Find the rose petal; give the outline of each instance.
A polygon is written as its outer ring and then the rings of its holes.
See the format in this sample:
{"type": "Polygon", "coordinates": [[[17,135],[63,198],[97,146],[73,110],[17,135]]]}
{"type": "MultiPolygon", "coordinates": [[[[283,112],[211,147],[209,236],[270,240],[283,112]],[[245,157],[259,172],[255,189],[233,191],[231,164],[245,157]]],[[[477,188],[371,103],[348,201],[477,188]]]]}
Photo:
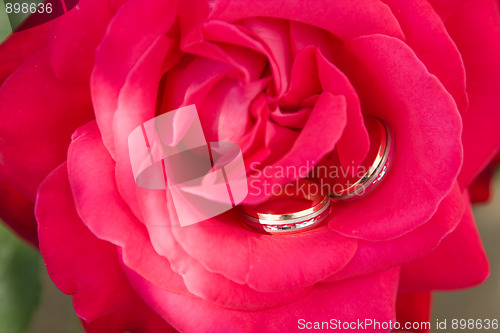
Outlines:
{"type": "Polygon", "coordinates": [[[303,127],[307,120],[312,110],[312,107],[302,107],[292,112],[287,112],[280,109],[276,109],[272,112],[271,116],[273,121],[277,123],[281,127],[295,128],[299,129],[303,127]]]}
{"type": "Polygon", "coordinates": [[[441,17],[444,21],[446,21],[447,17],[463,3],[467,0],[428,0],[431,4],[435,10],[441,17]]]}
{"type": "MultiPolygon", "coordinates": [[[[203,40],[208,40],[216,43],[220,50],[225,53],[226,57],[220,56],[216,58],[221,61],[232,65],[240,69],[243,74],[246,83],[259,78],[268,62],[268,59],[272,58],[270,49],[265,47],[264,43],[250,35],[249,31],[239,24],[231,24],[222,21],[210,20],[203,24],[203,40]],[[235,51],[237,57],[233,60],[235,51]],[[246,61],[242,62],[242,57],[246,61]],[[240,66],[242,63],[246,66],[240,66]],[[250,60],[246,60],[247,56],[250,60]]],[[[272,67],[277,64],[271,63],[272,67]]]]}
{"type": "MultiPolygon", "coordinates": [[[[170,70],[165,80],[164,86],[162,90],[162,103],[160,109],[161,114],[178,108],[184,105],[188,105],[195,104],[198,108],[213,87],[223,79],[233,69],[228,64],[201,57],[197,57],[190,59],[183,59],[179,65],[170,70]]],[[[209,135],[213,135],[212,131],[207,131],[208,140],[212,140],[209,135]]]]}
{"type": "Polygon", "coordinates": [[[400,236],[428,221],[435,212],[442,199],[451,191],[462,162],[461,137],[461,119],[454,101],[436,77],[430,74],[413,52],[400,40],[385,36],[375,35],[356,39],[347,43],[343,65],[362,99],[362,104],[366,114],[374,115],[385,121],[393,133],[395,144],[395,151],[391,169],[376,190],[360,200],[347,203],[340,203],[334,206],[336,213],[330,223],[330,227],[345,235],[368,240],[385,240],[400,236]]]}
{"type": "Polygon", "coordinates": [[[270,193],[266,193],[264,186],[269,186],[271,189],[274,184],[284,185],[296,179],[305,177],[315,164],[328,153],[332,151],[343,130],[345,123],[345,98],[342,96],[335,96],[328,92],[324,92],[320,96],[309,117],[304,127],[297,138],[289,152],[271,165],[265,167],[266,172],[260,171],[248,176],[249,187],[260,190],[256,191],[249,190],[249,193],[245,200],[245,204],[254,204],[263,201],[270,196],[270,193]],[[287,173],[280,178],[271,176],[281,170],[286,170],[291,167],[295,167],[296,172],[291,174],[287,173]],[[307,168],[298,169],[301,166],[307,166],[307,168]],[[316,143],[311,146],[311,142],[316,143]]]}
{"type": "Polygon", "coordinates": [[[356,240],[344,237],[329,231],[326,225],[304,233],[279,237],[260,234],[247,229],[240,222],[238,212],[232,211],[194,226],[181,228],[175,227],[171,230],[175,238],[186,252],[198,260],[210,271],[224,275],[232,280],[247,284],[253,289],[265,292],[276,292],[305,287],[321,281],[328,276],[341,269],[349,262],[356,250],[356,240]]]}
{"type": "Polygon", "coordinates": [[[64,161],[71,134],[75,128],[92,119],[92,109],[88,86],[65,84],[56,77],[50,65],[46,49],[45,48],[24,63],[5,81],[0,90],[0,175],[30,200],[34,201],[37,187],[50,171],[64,161]]]}
{"type": "Polygon", "coordinates": [[[483,203],[487,202],[491,199],[495,180],[494,176],[499,167],[500,159],[500,154],[498,154],[493,160],[479,175],[469,187],[468,191],[470,195],[472,203],[483,203]]]}
{"type": "Polygon", "coordinates": [[[88,0],[86,1],[80,1],[73,9],[56,21],[51,32],[51,37],[49,41],[49,53],[52,66],[57,77],[64,81],[82,84],[88,84],[90,75],[94,64],[94,55],[95,49],[105,32],[107,25],[113,14],[109,5],[109,3],[97,0],[88,0]],[[93,24],[88,24],[90,20],[93,24]]]}
{"type": "Polygon", "coordinates": [[[365,128],[359,100],[355,90],[344,73],[343,73],[320,53],[316,51],[316,56],[320,80],[324,91],[328,91],[334,94],[338,94],[345,97],[347,106],[346,113],[347,117],[346,126],[337,144],[336,148],[341,162],[344,167],[350,167],[359,165],[367,155],[369,148],[369,137],[366,128],[365,128]]]}
{"type": "MultiPolygon", "coordinates": [[[[241,307],[248,309],[264,308],[290,302],[303,296],[307,289],[298,290],[285,293],[263,294],[255,291],[246,286],[242,286],[224,278],[220,275],[208,272],[181,250],[174,253],[175,247],[162,252],[169,243],[167,235],[159,234],[167,229],[156,227],[157,233],[149,232],[152,238],[156,235],[160,235],[160,249],[156,248],[157,252],[170,259],[170,263],[155,252],[142,225],[132,214],[119,195],[114,182],[114,163],[100,140],[100,136],[94,121],[79,129],[75,134],[68,155],[68,165],[71,185],[78,213],[84,222],[95,235],[101,239],[106,240],[122,248],[124,263],[139,274],[155,284],[174,292],[187,294],[191,292],[213,301],[220,302],[226,306],[241,307]],[[224,294],[217,287],[223,286],[224,294]],[[183,281],[175,271],[182,275],[183,281]],[[96,209],[96,207],[105,207],[105,209],[96,209]],[[92,180],[99,178],[99,183],[92,180]]],[[[158,210],[167,205],[155,205],[152,210],[156,218],[162,218],[158,210]]],[[[145,219],[148,219],[147,213],[143,212],[145,219]]],[[[154,194],[162,193],[153,191],[154,194]]],[[[157,241],[155,247],[159,246],[157,241]]]]}
{"type": "Polygon", "coordinates": [[[271,17],[297,21],[324,29],[342,38],[348,39],[363,35],[369,35],[378,33],[396,37],[403,38],[399,25],[389,8],[382,2],[376,2],[363,0],[351,1],[337,1],[330,3],[326,7],[323,2],[281,1],[273,2],[262,0],[253,1],[250,7],[246,1],[232,1],[225,0],[216,2],[210,17],[213,19],[234,22],[250,17],[271,17]]]}
{"type": "Polygon", "coordinates": [[[421,226],[410,232],[400,237],[389,240],[374,242],[360,240],[358,243],[358,248],[355,255],[346,267],[326,280],[327,281],[337,281],[355,276],[370,274],[381,269],[390,269],[420,258],[428,254],[436,248],[445,237],[455,229],[462,219],[465,208],[465,201],[461,192],[457,184],[456,184],[453,191],[441,202],[436,212],[431,219],[421,226]]]}
{"type": "Polygon", "coordinates": [[[119,93],[131,69],[156,40],[160,35],[165,35],[174,22],[176,10],[176,1],[155,1],[146,6],[140,0],[131,0],[122,5],[117,13],[109,24],[106,33],[95,54],[95,65],[92,73],[91,82],[92,99],[94,104],[97,122],[103,138],[103,142],[113,156],[115,156],[114,139],[112,125],[114,114],[117,107],[119,93]]]}
{"type": "Polygon", "coordinates": [[[241,148],[244,158],[247,173],[252,172],[258,172],[262,165],[267,165],[280,158],[290,151],[300,133],[292,129],[280,126],[270,118],[270,114],[279,112],[276,108],[272,113],[267,104],[265,94],[261,93],[256,98],[250,106],[250,113],[255,119],[253,126],[238,142],[241,148]]]}
{"type": "Polygon", "coordinates": [[[38,247],[37,224],[34,215],[34,203],[5,181],[0,180],[0,219],[9,226],[21,237],[35,247],[38,247]]]}
{"type": "MultiPolygon", "coordinates": [[[[342,164],[351,166],[351,162],[357,165],[363,160],[367,153],[369,148],[368,134],[364,125],[359,100],[355,91],[345,75],[321,54],[315,46],[306,46],[298,52],[293,65],[292,72],[292,79],[290,88],[280,101],[280,105],[285,107],[299,104],[304,99],[322,91],[327,91],[337,95],[341,95],[346,98],[347,112],[347,120],[345,129],[336,146],[336,148],[340,156],[342,164]]],[[[299,34],[302,26],[294,25],[294,33],[299,34]]],[[[304,127],[303,126],[294,126],[299,128],[304,127]]]]}
{"type": "Polygon", "coordinates": [[[0,68],[0,84],[20,66],[24,62],[47,44],[49,27],[49,24],[43,24],[32,28],[13,33],[4,41],[0,45],[0,62],[2,65],[0,68]]]}
{"type": "Polygon", "coordinates": [[[200,104],[199,115],[207,142],[215,142],[219,141],[226,142],[239,142],[246,133],[251,125],[251,121],[249,115],[249,107],[255,97],[262,92],[263,88],[268,84],[267,80],[262,80],[253,82],[246,85],[240,85],[237,81],[229,79],[224,79],[213,87],[210,92],[200,104]]]}
{"type": "Polygon", "coordinates": [[[497,132],[500,125],[500,115],[498,111],[500,107],[500,64],[498,60],[500,56],[500,13],[498,1],[482,0],[480,1],[465,1],[452,12],[448,16],[445,23],[448,30],[460,50],[467,72],[467,91],[470,103],[469,108],[463,119],[464,128],[463,132],[464,162],[459,178],[459,182],[463,189],[469,186],[472,182],[487,165],[498,152],[500,145],[500,137],[497,132]]]}
{"type": "Polygon", "coordinates": [[[145,52],[130,71],[119,94],[117,106],[113,120],[113,131],[115,152],[116,168],[115,172],[118,189],[128,206],[132,210],[136,217],[140,218],[140,213],[135,192],[137,186],[133,175],[130,156],[133,152],[129,151],[128,142],[128,138],[130,134],[134,129],[155,116],[155,112],[157,101],[158,86],[163,73],[161,69],[168,49],[171,45],[166,37],[160,35],[145,52]]]}
{"type": "Polygon", "coordinates": [[[420,323],[421,328],[417,329],[406,330],[407,332],[422,333],[430,332],[431,306],[432,296],[430,292],[422,292],[420,293],[398,294],[396,305],[396,316],[397,320],[401,325],[401,327],[406,327],[403,325],[411,325],[412,328],[416,323],[420,323]],[[429,322],[429,328],[427,329],[422,324],[429,322]]]}
{"type": "MultiPolygon", "coordinates": [[[[209,332],[213,331],[232,332],[274,332],[278,331],[299,332],[303,330],[299,327],[299,323],[312,322],[322,322],[336,319],[343,322],[356,321],[361,318],[369,318],[382,322],[395,321],[395,300],[399,273],[398,269],[384,272],[361,279],[357,279],[335,284],[322,284],[317,286],[305,298],[288,305],[262,311],[236,311],[224,308],[215,304],[192,298],[169,293],[150,284],[132,271],[125,267],[124,269],[131,283],[144,300],[179,331],[196,331],[209,332]]],[[[387,332],[390,330],[375,330],[370,327],[365,332],[387,332]]],[[[353,332],[352,329],[345,332],[353,332]]]]}
{"type": "Polygon", "coordinates": [[[86,332],[91,333],[128,332],[168,333],[174,333],[178,332],[141,300],[138,300],[136,304],[127,307],[108,314],[90,323],[83,322],[83,326],[86,332]]]}
{"type": "Polygon", "coordinates": [[[279,20],[263,19],[251,17],[243,20],[240,24],[247,29],[249,34],[260,42],[266,50],[267,56],[273,79],[273,87],[268,90],[268,94],[271,99],[281,97],[288,88],[291,69],[293,60],[289,40],[289,26],[288,22],[279,20]]]}
{"type": "Polygon", "coordinates": [[[74,304],[77,314],[83,319],[90,322],[114,310],[136,303],[138,300],[123,276],[117,261],[116,249],[112,244],[97,239],[85,226],[80,219],[75,209],[67,177],[66,163],[52,172],[42,184],[39,190],[36,205],[36,215],[39,225],[40,249],[45,261],[49,274],[54,282],[64,293],[74,295],[74,304]]]}
{"type": "Polygon", "coordinates": [[[131,330],[154,332],[174,331],[166,322],[159,317],[146,305],[142,301],[131,288],[122,271],[117,258],[116,247],[109,243],[98,239],[87,229],[78,216],[72,200],[72,195],[69,185],[66,164],[62,164],[49,175],[40,187],[37,198],[36,213],[39,224],[40,248],[51,278],[62,291],[73,296],[73,301],[76,313],[85,321],[84,326],[88,332],[121,332],[131,330]]]}
{"type": "Polygon", "coordinates": [[[447,290],[467,288],[482,283],[489,275],[489,267],[487,257],[477,230],[471,208],[469,203],[462,221],[456,229],[450,235],[445,238],[437,249],[426,257],[403,266],[402,272],[401,289],[402,292],[415,292],[429,290],[447,290]]]}
{"type": "Polygon", "coordinates": [[[397,18],[405,35],[405,41],[426,66],[429,72],[436,75],[454,98],[459,110],[463,113],[467,110],[468,103],[465,85],[465,70],[460,53],[454,42],[450,37],[441,19],[427,1],[417,1],[389,0],[384,2],[391,7],[392,11],[397,18]]]}
{"type": "MultiPolygon", "coordinates": [[[[179,244],[173,235],[179,225],[168,225],[172,220],[172,211],[173,207],[169,207],[164,192],[141,190],[140,200],[143,205],[143,213],[150,235],[152,243],[158,253],[169,259],[172,269],[182,276],[188,290],[195,295],[201,298],[229,308],[254,311],[287,304],[305,296],[311,287],[307,287],[290,291],[263,293],[252,289],[241,282],[228,279],[220,274],[211,272],[205,268],[195,259],[188,254],[179,244]]],[[[232,271],[244,266],[248,259],[247,251],[248,243],[239,241],[240,236],[229,239],[232,249],[233,262],[228,262],[228,270],[232,271]],[[237,251],[244,248],[246,251],[237,251]]],[[[205,222],[200,222],[193,226],[202,230],[207,230],[203,225],[211,226],[205,222]]],[[[227,231],[217,226],[212,228],[223,232],[227,231]]],[[[233,218],[231,222],[235,222],[233,218]]]]}
{"type": "Polygon", "coordinates": [[[313,95],[321,93],[321,84],[319,79],[318,70],[316,62],[316,49],[312,46],[308,46],[298,51],[294,59],[291,74],[290,84],[285,94],[280,98],[279,103],[282,108],[290,108],[292,109],[300,105],[303,100],[313,95]]]}
{"type": "Polygon", "coordinates": [[[114,172],[115,166],[114,162],[102,143],[99,131],[95,122],[91,122],[76,131],[68,153],[68,168],[71,187],[77,211],[83,222],[99,239],[108,241],[122,248],[124,263],[146,278],[174,292],[187,293],[181,278],[171,270],[168,261],[157,254],[152,247],[146,231],[141,222],[136,219],[121,197],[116,186],[114,172]]]}

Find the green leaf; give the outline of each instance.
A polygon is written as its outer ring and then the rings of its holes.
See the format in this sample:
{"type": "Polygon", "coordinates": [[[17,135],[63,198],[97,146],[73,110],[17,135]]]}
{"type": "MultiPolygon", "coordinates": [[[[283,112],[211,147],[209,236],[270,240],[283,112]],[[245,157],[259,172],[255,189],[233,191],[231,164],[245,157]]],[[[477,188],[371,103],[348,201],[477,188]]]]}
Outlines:
{"type": "Polygon", "coordinates": [[[44,0],[22,0],[24,1],[16,0],[0,0],[0,44],[12,34],[12,30],[17,28],[34,12],[30,11],[24,12],[23,10],[19,10],[19,12],[12,12],[9,14],[7,14],[6,3],[15,4],[27,4],[29,9],[29,4],[34,4],[38,5],[44,3],[44,0]]]}
{"type": "Polygon", "coordinates": [[[3,0],[0,0],[0,43],[2,42],[11,34],[12,30],[9,20],[9,18],[6,12],[4,2],[3,0]]]}
{"type": "Polygon", "coordinates": [[[38,274],[39,272],[40,254],[29,246],[24,243],[5,227],[0,220],[0,332],[7,332],[11,333],[24,332],[27,328],[36,309],[40,300],[41,285],[38,274]]]}

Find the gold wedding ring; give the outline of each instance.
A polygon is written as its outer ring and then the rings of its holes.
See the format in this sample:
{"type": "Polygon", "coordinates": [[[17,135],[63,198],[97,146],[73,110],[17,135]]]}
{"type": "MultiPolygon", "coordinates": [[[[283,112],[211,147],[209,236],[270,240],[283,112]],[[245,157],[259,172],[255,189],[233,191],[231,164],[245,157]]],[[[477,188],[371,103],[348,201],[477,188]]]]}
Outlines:
{"type": "Polygon", "coordinates": [[[280,193],[274,195],[267,201],[261,204],[253,206],[242,206],[240,210],[243,222],[252,228],[267,233],[279,234],[286,233],[291,233],[308,230],[317,225],[330,213],[330,197],[320,188],[319,184],[304,179],[300,179],[295,182],[285,185],[280,193]],[[314,192],[310,190],[314,187],[314,192]]]}
{"type": "MultiPolygon", "coordinates": [[[[351,185],[340,191],[330,192],[330,196],[336,201],[340,201],[357,199],[367,194],[375,188],[386,174],[392,162],[394,153],[394,141],[392,133],[386,125],[380,120],[374,117],[365,117],[365,123],[369,131],[371,144],[375,144],[376,149],[373,161],[366,172],[356,181],[351,185]]],[[[369,156],[366,158],[373,158],[373,156],[369,156]]]]}
{"type": "MultiPolygon", "coordinates": [[[[392,133],[386,124],[377,118],[373,117],[365,117],[365,124],[370,137],[371,149],[362,163],[363,173],[337,179],[331,176],[320,178],[311,177],[307,179],[300,179],[284,186],[280,192],[272,195],[270,199],[261,204],[252,206],[239,206],[243,222],[254,230],[272,234],[286,234],[308,230],[322,222],[332,209],[330,202],[355,200],[364,196],[375,188],[385,176],[393,160],[394,152],[394,139],[392,133]],[[337,186],[341,190],[331,190],[337,186]]],[[[340,161],[335,161],[330,167],[340,168],[340,161]]]]}

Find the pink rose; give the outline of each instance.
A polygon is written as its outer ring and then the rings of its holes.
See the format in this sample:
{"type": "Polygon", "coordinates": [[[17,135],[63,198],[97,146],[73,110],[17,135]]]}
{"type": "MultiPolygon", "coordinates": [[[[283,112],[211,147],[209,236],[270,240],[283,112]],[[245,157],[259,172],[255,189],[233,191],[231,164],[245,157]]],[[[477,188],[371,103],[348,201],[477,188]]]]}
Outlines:
{"type": "MultiPolygon", "coordinates": [[[[52,279],[63,292],[74,295],[75,310],[89,332],[163,332],[176,329],[185,332],[236,331],[299,331],[309,323],[337,320],[348,322],[369,318],[380,322],[428,320],[431,290],[465,288],[482,282],[488,275],[488,264],[471,213],[468,187],[498,152],[500,141],[498,134],[500,98],[500,23],[498,5],[494,0],[454,1],[281,1],[149,1],[81,1],[72,11],[48,24],[13,35],[0,49],[2,64],[0,96],[0,185],[10,200],[1,206],[2,218],[36,242],[33,217],[15,214],[34,204],[40,247],[52,279]],[[263,235],[242,227],[237,209],[188,227],[179,227],[163,191],[137,188],[131,170],[127,138],[134,128],[159,114],[190,104],[196,104],[207,140],[236,142],[242,149],[250,180],[257,179],[249,165],[294,167],[311,166],[335,150],[344,166],[361,162],[371,146],[362,116],[375,115],[391,127],[396,144],[393,165],[379,187],[367,196],[349,203],[335,203],[326,221],[313,230],[293,235],[263,235]]],[[[268,197],[249,194],[245,203],[260,203],[268,197]]],[[[284,177],[271,180],[283,184],[296,179],[284,177]]]]}

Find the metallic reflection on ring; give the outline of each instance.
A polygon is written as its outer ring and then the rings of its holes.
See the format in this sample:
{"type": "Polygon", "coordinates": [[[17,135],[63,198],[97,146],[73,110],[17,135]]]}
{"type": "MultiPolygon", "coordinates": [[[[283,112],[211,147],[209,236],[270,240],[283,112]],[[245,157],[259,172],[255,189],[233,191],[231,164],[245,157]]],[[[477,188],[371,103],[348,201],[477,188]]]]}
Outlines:
{"type": "MultiPolygon", "coordinates": [[[[369,167],[366,173],[358,180],[356,182],[339,193],[330,194],[335,201],[350,200],[356,199],[367,194],[375,188],[386,174],[392,162],[394,153],[394,139],[392,133],[384,122],[374,117],[366,117],[365,122],[371,131],[370,136],[371,139],[375,138],[379,139],[379,142],[375,157],[372,164],[369,167]]],[[[372,144],[377,143],[378,140],[371,140],[372,144]]]]}
{"type": "Polygon", "coordinates": [[[331,208],[329,195],[323,192],[318,184],[308,180],[301,179],[290,185],[292,189],[290,194],[290,188],[274,196],[264,203],[254,206],[241,206],[241,214],[243,222],[255,230],[267,233],[276,234],[286,234],[299,232],[308,230],[317,225],[330,213],[331,208]],[[305,185],[315,187],[315,193],[301,191],[305,185]]]}
{"type": "Polygon", "coordinates": [[[393,161],[395,147],[393,135],[388,126],[381,120],[372,116],[365,116],[365,125],[368,131],[370,139],[370,149],[367,155],[359,166],[343,166],[336,150],[322,160],[309,175],[309,179],[313,180],[321,184],[325,191],[328,192],[334,202],[345,201],[350,201],[364,197],[376,187],[386,175],[393,161]]]}

